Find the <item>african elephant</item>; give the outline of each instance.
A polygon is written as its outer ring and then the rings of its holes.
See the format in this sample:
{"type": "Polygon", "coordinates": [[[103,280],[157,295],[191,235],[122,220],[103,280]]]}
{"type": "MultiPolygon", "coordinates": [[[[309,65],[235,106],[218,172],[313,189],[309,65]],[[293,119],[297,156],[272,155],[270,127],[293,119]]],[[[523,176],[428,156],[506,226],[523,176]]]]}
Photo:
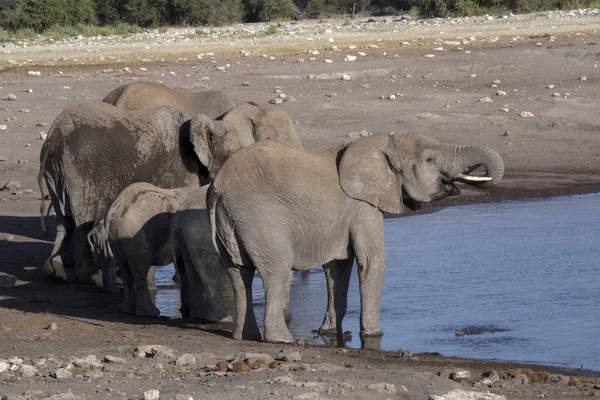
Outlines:
{"type": "Polygon", "coordinates": [[[360,337],[380,336],[379,316],[384,274],[386,265],[383,232],[383,212],[398,214],[403,212],[402,191],[416,201],[427,202],[458,194],[459,190],[453,183],[458,180],[480,188],[488,188],[498,184],[504,174],[504,164],[499,154],[491,149],[473,146],[463,147],[451,146],[420,135],[398,133],[388,137],[380,136],[362,138],[347,146],[319,153],[302,150],[280,143],[268,142],[258,143],[234,154],[217,174],[208,193],[208,204],[214,243],[228,271],[234,290],[236,302],[236,325],[233,335],[235,339],[256,339],[261,337],[253,312],[251,285],[255,269],[263,280],[266,303],[264,322],[264,338],[270,342],[290,342],[293,338],[285,323],[282,310],[286,288],[290,285],[290,269],[305,270],[325,265],[329,305],[320,331],[342,331],[342,320],[345,314],[349,279],[353,258],[357,261],[361,304],[360,337]],[[467,175],[480,166],[486,167],[486,177],[467,175]]]}
{"type": "MultiPolygon", "coordinates": [[[[172,234],[176,237],[173,241],[174,245],[174,259],[181,279],[180,284],[182,303],[182,314],[209,320],[211,313],[221,318],[225,315],[229,315],[234,308],[233,293],[229,280],[221,266],[212,243],[211,232],[206,205],[206,186],[190,194],[188,199],[176,214],[172,226],[172,234]],[[212,296],[219,304],[207,304],[203,296],[199,295],[207,275],[218,277],[217,288],[204,285],[206,292],[213,290],[217,293],[212,296]]],[[[300,142],[289,116],[283,112],[271,109],[262,109],[250,103],[237,106],[228,112],[221,120],[213,121],[206,117],[199,115],[191,121],[191,139],[196,153],[201,162],[208,167],[210,176],[214,176],[229,157],[237,151],[258,141],[273,140],[286,143],[301,148],[300,142]]]]}
{"type": "Polygon", "coordinates": [[[94,222],[104,217],[110,204],[125,187],[134,182],[145,181],[157,186],[167,188],[182,187],[206,182],[207,170],[199,163],[190,141],[189,118],[179,110],[169,107],[164,107],[128,112],[102,102],[87,102],[69,107],[60,114],[50,128],[48,137],[41,149],[38,182],[42,196],[41,213],[44,217],[44,188],[41,181],[45,181],[57,219],[57,233],[52,253],[41,269],[47,276],[60,280],[68,279],[63,265],[75,265],[75,279],[80,282],[90,283],[90,276],[97,271],[90,254],[86,236],[94,222]]]}
{"type": "Polygon", "coordinates": [[[102,101],[111,104],[123,110],[132,111],[161,106],[170,106],[178,109],[189,115],[193,116],[200,113],[204,114],[213,119],[221,116],[237,104],[221,91],[188,92],[174,89],[162,83],[147,81],[140,81],[123,85],[118,87],[109,93],[102,101]]]}
{"type": "MultiPolygon", "coordinates": [[[[152,266],[166,265],[172,263],[173,245],[170,233],[170,225],[176,211],[186,200],[189,192],[197,188],[197,186],[174,189],[162,189],[146,182],[138,182],[127,186],[112,203],[104,218],[97,222],[87,236],[94,254],[101,254],[100,261],[104,277],[114,271],[113,259],[120,272],[124,288],[123,313],[133,313],[137,316],[157,316],[161,313],[154,305],[147,283],[148,272],[152,266]]],[[[110,277],[105,280],[112,284],[114,280],[110,277]]]]}

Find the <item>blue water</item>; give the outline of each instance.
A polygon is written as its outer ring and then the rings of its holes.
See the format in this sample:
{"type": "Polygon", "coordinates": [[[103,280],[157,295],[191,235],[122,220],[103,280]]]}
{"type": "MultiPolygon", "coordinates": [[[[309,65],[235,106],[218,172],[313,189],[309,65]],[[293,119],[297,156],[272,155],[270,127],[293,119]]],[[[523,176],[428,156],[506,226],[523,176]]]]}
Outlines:
{"type": "MultiPolygon", "coordinates": [[[[407,349],[413,352],[439,352],[444,355],[541,363],[600,370],[600,194],[536,200],[467,205],[443,209],[437,213],[385,220],[387,266],[381,313],[381,326],[384,333],[380,348],[387,350],[407,349]],[[502,332],[457,336],[454,331],[471,327],[493,328],[502,332]]],[[[292,321],[290,326],[294,336],[319,342],[310,331],[319,327],[326,308],[326,289],[323,272],[320,268],[307,273],[295,272],[291,293],[292,321]]],[[[359,348],[359,297],[357,275],[354,270],[350,288],[348,312],[344,321],[344,329],[354,332],[354,339],[345,345],[359,348]]],[[[177,315],[178,290],[159,291],[157,303],[165,315],[177,315]]],[[[262,319],[264,301],[260,278],[254,284],[256,318],[262,319]]],[[[157,273],[157,285],[164,279],[168,284],[174,271],[166,269],[157,273]]]]}

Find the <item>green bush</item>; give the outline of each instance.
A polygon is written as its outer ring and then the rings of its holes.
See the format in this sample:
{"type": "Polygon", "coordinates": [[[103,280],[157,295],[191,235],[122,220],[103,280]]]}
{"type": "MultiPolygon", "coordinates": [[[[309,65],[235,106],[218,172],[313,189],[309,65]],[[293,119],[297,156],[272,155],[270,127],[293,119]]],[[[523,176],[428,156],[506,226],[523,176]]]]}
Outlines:
{"type": "Polygon", "coordinates": [[[96,24],[96,18],[93,0],[80,0],[74,3],[70,0],[17,0],[13,9],[5,10],[4,14],[5,18],[4,23],[6,27],[12,30],[17,30],[21,28],[30,28],[37,32],[41,32],[46,29],[54,25],[71,26],[79,23],[84,24],[96,24]]]}
{"type": "Polygon", "coordinates": [[[169,5],[170,11],[169,13],[171,22],[178,25],[221,25],[229,22],[240,21],[243,15],[243,8],[241,0],[171,0],[169,5]]]}
{"type": "Polygon", "coordinates": [[[244,5],[244,20],[248,22],[280,20],[288,20],[297,17],[298,10],[295,5],[291,0],[245,0],[244,5]]]}

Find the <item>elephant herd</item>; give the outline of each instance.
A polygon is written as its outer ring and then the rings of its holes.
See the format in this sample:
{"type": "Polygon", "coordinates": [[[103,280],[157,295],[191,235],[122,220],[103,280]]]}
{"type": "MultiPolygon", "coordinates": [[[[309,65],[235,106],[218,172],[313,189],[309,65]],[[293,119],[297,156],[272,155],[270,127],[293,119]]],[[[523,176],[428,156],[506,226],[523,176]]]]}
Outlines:
{"type": "Polygon", "coordinates": [[[105,291],[118,294],[117,269],[123,284],[123,312],[144,316],[159,316],[150,293],[153,289],[153,267],[174,263],[178,274],[183,316],[213,321],[235,320],[233,338],[286,342],[294,340],[286,323],[292,272],[324,266],[329,300],[320,333],[341,334],[353,261],[358,265],[361,313],[360,337],[380,336],[379,315],[386,262],[383,235],[383,213],[400,214],[404,208],[403,198],[415,202],[427,202],[458,194],[457,180],[484,190],[498,184],[504,175],[504,163],[498,153],[486,147],[449,145],[410,132],[362,138],[350,144],[321,151],[304,150],[288,114],[247,102],[238,103],[217,90],[193,93],[172,89],[162,84],[142,81],[120,86],[102,100],[73,105],[62,112],[53,123],[41,151],[38,181],[42,195],[42,218],[47,212],[44,199],[48,194],[56,219],[56,238],[52,253],[41,269],[50,278],[90,284],[100,268],[105,291]],[[251,285],[256,271],[262,279],[265,291],[264,335],[260,333],[253,310],[251,285]],[[483,166],[485,176],[470,173],[483,166]]]}

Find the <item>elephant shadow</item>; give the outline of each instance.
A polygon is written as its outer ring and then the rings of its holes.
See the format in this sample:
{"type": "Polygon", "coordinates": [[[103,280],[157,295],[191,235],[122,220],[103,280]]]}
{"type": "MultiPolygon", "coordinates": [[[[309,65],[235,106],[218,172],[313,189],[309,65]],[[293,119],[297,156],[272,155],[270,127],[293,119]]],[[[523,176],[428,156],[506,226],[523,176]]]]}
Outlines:
{"type": "MultiPolygon", "coordinates": [[[[53,235],[46,236],[41,226],[39,217],[24,217],[0,215],[0,272],[15,276],[19,280],[14,288],[0,287],[0,308],[16,310],[29,313],[44,314],[54,314],[63,318],[82,318],[88,320],[122,323],[133,325],[162,325],[199,330],[224,336],[230,336],[230,324],[203,324],[199,322],[165,317],[151,318],[138,317],[121,313],[122,293],[112,295],[103,292],[101,287],[68,283],[59,283],[50,280],[41,272],[41,267],[53,247],[53,235]]],[[[48,218],[48,232],[53,232],[54,219],[48,218]]]]}

